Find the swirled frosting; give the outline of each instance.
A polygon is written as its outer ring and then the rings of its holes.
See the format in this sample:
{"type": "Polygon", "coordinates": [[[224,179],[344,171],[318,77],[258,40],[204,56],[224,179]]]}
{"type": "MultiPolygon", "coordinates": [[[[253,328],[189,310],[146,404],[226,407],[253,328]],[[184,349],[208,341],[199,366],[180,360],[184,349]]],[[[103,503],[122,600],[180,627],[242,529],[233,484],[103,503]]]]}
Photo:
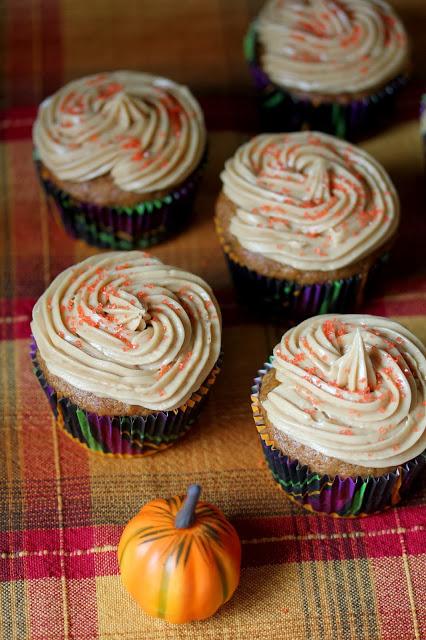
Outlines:
{"type": "Polygon", "coordinates": [[[333,94],[362,92],[383,86],[406,70],[408,59],[407,37],[403,25],[391,7],[381,0],[270,0],[262,10],[257,20],[256,29],[262,48],[261,60],[263,68],[271,79],[280,86],[296,90],[333,94]]]}
{"type": "Polygon", "coordinates": [[[40,353],[50,373],[79,389],[96,395],[153,410],[171,410],[184,404],[194,391],[198,390],[213,368],[218,358],[221,344],[221,319],[218,304],[209,286],[200,278],[180,269],[168,266],[142,252],[111,252],[93,256],[66,270],[56,277],[34,307],[31,328],[40,353]]]}
{"type": "Polygon", "coordinates": [[[239,148],[233,157],[227,161],[221,175],[224,193],[237,208],[228,228],[244,248],[286,265],[303,270],[329,271],[352,264],[382,245],[395,233],[399,219],[399,200],[392,182],[382,167],[369,155],[357,147],[328,135],[314,132],[301,132],[288,134],[265,134],[257,136],[239,148]]]}
{"type": "Polygon", "coordinates": [[[69,83],[41,104],[33,131],[34,144],[43,163],[60,179],[81,182],[108,174],[122,191],[145,193],[169,188],[183,181],[196,167],[200,161],[205,147],[206,137],[203,115],[198,103],[187,88],[164,78],[138,72],[118,71],[83,78],[69,83]]]}
{"type": "Polygon", "coordinates": [[[311,318],[286,332],[274,350],[273,365],[279,385],[269,392],[263,405],[270,422],[292,439],[324,454],[351,464],[381,468],[402,464],[426,450],[426,351],[420,341],[400,324],[381,317],[357,315],[324,315],[311,318]]]}

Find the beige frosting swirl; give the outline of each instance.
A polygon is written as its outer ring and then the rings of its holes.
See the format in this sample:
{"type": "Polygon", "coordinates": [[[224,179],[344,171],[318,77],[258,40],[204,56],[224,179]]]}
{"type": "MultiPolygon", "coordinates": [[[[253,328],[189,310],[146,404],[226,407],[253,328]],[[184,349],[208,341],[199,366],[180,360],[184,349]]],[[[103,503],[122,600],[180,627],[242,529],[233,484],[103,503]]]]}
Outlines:
{"type": "Polygon", "coordinates": [[[258,17],[256,30],[262,47],[261,63],[265,71],[276,84],[285,88],[326,94],[355,93],[381,87],[405,71],[408,59],[408,49],[406,33],[402,24],[391,7],[380,0],[271,0],[265,6],[258,17]]]}
{"type": "Polygon", "coordinates": [[[43,163],[60,179],[81,182],[109,173],[120,190],[144,193],[170,188],[183,181],[198,166],[205,148],[206,134],[203,115],[198,103],[187,88],[164,78],[138,72],[118,71],[83,78],[69,83],[41,104],[33,131],[34,144],[43,163]]]}
{"type": "Polygon", "coordinates": [[[106,252],[89,258],[59,274],[34,306],[31,328],[40,353],[49,371],[77,388],[99,396],[154,410],[172,410],[184,404],[206,379],[218,359],[221,343],[221,319],[218,304],[209,286],[200,278],[180,269],[168,266],[142,252],[106,252]]]}
{"type": "Polygon", "coordinates": [[[381,468],[402,464],[426,450],[426,351],[420,341],[401,325],[386,318],[358,315],[324,315],[311,318],[286,332],[274,350],[273,365],[279,385],[269,392],[263,406],[271,423],[294,440],[320,452],[351,464],[381,468]]]}
{"type": "Polygon", "coordinates": [[[368,154],[355,146],[328,135],[314,132],[302,132],[289,134],[265,134],[257,136],[239,148],[233,157],[227,161],[221,176],[224,192],[237,208],[230,224],[230,230],[244,248],[286,265],[303,270],[329,271],[352,264],[383,244],[395,233],[399,219],[399,200],[392,182],[382,167],[368,154]]]}

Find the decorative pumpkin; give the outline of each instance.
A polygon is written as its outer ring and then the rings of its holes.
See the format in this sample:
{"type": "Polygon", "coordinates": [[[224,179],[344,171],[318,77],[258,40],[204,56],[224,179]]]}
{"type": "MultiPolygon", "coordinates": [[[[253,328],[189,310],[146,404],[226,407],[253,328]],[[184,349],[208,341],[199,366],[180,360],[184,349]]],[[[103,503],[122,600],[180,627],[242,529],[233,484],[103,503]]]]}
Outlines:
{"type": "Polygon", "coordinates": [[[118,549],[118,558],[122,580],[125,587],[146,613],[174,623],[181,623],[208,618],[214,614],[220,606],[231,598],[239,582],[241,555],[241,544],[236,531],[218,508],[210,504],[198,501],[201,490],[200,485],[190,485],[186,498],[178,496],[167,499],[156,499],[146,504],[141,510],[126,526],[121,537],[118,549]]]}

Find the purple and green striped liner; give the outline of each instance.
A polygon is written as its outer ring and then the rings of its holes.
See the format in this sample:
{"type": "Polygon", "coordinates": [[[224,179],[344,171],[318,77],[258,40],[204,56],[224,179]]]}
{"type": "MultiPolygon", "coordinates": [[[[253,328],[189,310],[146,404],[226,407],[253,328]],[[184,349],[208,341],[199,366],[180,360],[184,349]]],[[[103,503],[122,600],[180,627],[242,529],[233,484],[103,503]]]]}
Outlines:
{"type": "Polygon", "coordinates": [[[310,284],[302,284],[292,281],[266,276],[239,263],[236,257],[225,252],[225,254],[237,294],[242,304],[255,308],[266,309],[273,315],[284,320],[300,320],[311,316],[329,313],[346,313],[354,310],[362,303],[364,296],[369,294],[378,280],[383,267],[389,259],[389,253],[384,253],[370,269],[368,273],[358,274],[345,278],[310,284]]]}
{"type": "Polygon", "coordinates": [[[317,103],[305,96],[300,97],[274,84],[262,68],[259,61],[259,45],[256,32],[256,22],[250,26],[244,40],[244,54],[249,65],[252,78],[260,99],[260,111],[263,131],[296,131],[306,129],[321,131],[349,140],[359,138],[375,128],[380,128],[393,111],[397,95],[407,81],[407,77],[401,74],[379,91],[365,97],[347,102],[330,101],[317,103]]]}
{"type": "Polygon", "coordinates": [[[194,393],[186,403],[175,410],[156,412],[141,416],[106,416],[87,411],[77,406],[69,399],[58,394],[53,387],[49,385],[37,361],[37,346],[33,338],[30,352],[34,372],[49,402],[58,426],[62,428],[76,441],[94,452],[121,457],[146,456],[168,448],[187,433],[195,421],[220,370],[221,358],[198,391],[194,393]]]}
{"type": "Polygon", "coordinates": [[[59,218],[66,231],[74,238],[84,240],[87,244],[101,248],[126,250],[137,249],[145,249],[160,242],[183,229],[189,221],[192,211],[193,203],[206,161],[206,152],[198,167],[186,180],[163,197],[145,201],[129,206],[100,206],[78,200],[58,187],[51,181],[43,178],[41,174],[41,164],[35,152],[34,156],[35,166],[42,186],[54,216],[59,218]]]}
{"type": "Polygon", "coordinates": [[[398,467],[393,471],[378,477],[345,477],[323,475],[313,472],[310,468],[287,456],[276,446],[270,436],[261,412],[259,395],[263,377],[272,367],[269,361],[260,369],[252,387],[251,401],[254,420],[261,442],[264,455],[273,477],[291,500],[308,510],[335,517],[359,517],[383,511],[397,504],[407,495],[426,469],[426,452],[398,467]]]}
{"type": "Polygon", "coordinates": [[[420,106],[420,130],[422,139],[422,143],[424,152],[425,165],[426,167],[426,93],[422,95],[420,106]]]}

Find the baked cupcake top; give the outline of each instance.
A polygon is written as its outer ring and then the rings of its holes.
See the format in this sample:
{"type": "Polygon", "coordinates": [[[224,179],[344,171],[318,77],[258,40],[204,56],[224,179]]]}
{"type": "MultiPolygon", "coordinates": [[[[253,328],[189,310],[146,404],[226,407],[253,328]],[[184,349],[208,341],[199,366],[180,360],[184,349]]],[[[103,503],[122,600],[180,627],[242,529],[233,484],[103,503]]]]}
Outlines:
{"type": "Polygon", "coordinates": [[[278,386],[269,392],[263,406],[272,425],[294,440],[324,454],[354,465],[382,468],[402,464],[422,453],[426,448],[426,352],[420,341],[403,326],[386,318],[364,315],[324,315],[311,318],[286,332],[274,350],[273,363],[278,386]]]}
{"type": "Polygon", "coordinates": [[[330,94],[360,93],[380,88],[406,71],[408,60],[408,48],[406,32],[400,20],[391,7],[381,0],[270,0],[263,8],[256,22],[256,30],[261,47],[261,61],[263,69],[274,82],[280,86],[294,90],[330,94]]]}
{"type": "Polygon", "coordinates": [[[39,351],[49,372],[77,388],[103,398],[107,398],[153,410],[172,410],[184,404],[206,379],[217,361],[221,345],[221,317],[217,302],[210,288],[200,277],[174,267],[168,266],[142,252],[111,252],[93,256],[67,269],[56,277],[34,307],[31,328],[39,351]]]}
{"type": "Polygon", "coordinates": [[[40,159],[59,179],[82,182],[107,174],[121,190],[137,193],[146,193],[170,188],[182,182],[198,165],[205,149],[206,134],[203,116],[200,106],[188,89],[167,79],[149,74],[126,71],[119,71],[86,77],[69,83],[41,104],[33,130],[33,141],[40,159]]]}
{"type": "Polygon", "coordinates": [[[359,148],[326,134],[311,132],[286,134],[261,134],[241,146],[226,164],[221,176],[224,193],[232,202],[236,209],[228,228],[244,249],[300,270],[328,271],[352,264],[378,248],[394,235],[399,222],[399,200],[395,189],[385,170],[368,154],[359,148]]]}

